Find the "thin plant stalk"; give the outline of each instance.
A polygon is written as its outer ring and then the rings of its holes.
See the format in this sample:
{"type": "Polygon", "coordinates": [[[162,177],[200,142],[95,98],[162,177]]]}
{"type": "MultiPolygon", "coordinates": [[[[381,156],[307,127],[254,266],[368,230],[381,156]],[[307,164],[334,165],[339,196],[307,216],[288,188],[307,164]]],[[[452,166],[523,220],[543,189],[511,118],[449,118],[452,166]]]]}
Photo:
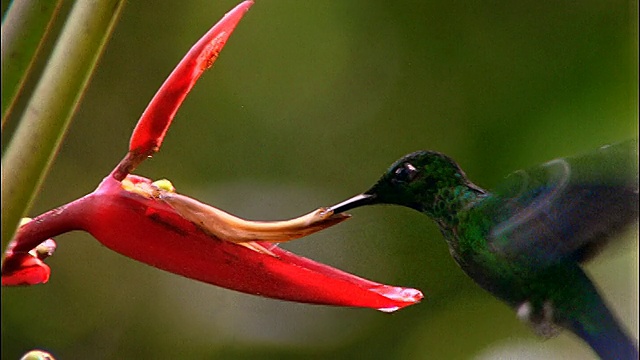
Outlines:
{"type": "Polygon", "coordinates": [[[10,6],[3,20],[1,31],[2,43],[1,47],[2,79],[2,128],[3,128],[26,79],[55,20],[62,1],[14,1],[10,6]]]}
{"type": "Polygon", "coordinates": [[[2,159],[1,225],[2,247],[6,247],[15,232],[18,222],[28,211],[47,173],[81,97],[85,90],[93,71],[123,7],[124,0],[94,0],[75,3],[53,51],[48,63],[28,103],[18,126],[2,159]]]}

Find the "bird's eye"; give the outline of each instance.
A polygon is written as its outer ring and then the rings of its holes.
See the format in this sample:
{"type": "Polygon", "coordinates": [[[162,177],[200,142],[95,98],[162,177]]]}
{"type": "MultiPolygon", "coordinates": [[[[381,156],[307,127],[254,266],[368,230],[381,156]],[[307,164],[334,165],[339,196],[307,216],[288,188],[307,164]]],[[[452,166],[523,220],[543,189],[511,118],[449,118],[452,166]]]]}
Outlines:
{"type": "Polygon", "coordinates": [[[399,181],[405,182],[409,182],[413,180],[417,174],[418,172],[416,168],[411,164],[410,163],[406,163],[401,167],[399,167],[395,172],[395,179],[399,181]]]}

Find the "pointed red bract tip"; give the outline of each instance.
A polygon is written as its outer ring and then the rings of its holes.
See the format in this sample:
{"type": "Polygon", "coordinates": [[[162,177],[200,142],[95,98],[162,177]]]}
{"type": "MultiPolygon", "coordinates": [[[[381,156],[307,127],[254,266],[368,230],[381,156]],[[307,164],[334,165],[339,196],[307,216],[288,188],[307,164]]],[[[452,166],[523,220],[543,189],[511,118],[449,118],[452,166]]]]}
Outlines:
{"type": "Polygon", "coordinates": [[[139,154],[136,158],[140,161],[158,151],[166,133],[179,107],[202,73],[208,68],[212,66],[222,48],[240,20],[252,5],[254,1],[245,1],[230,11],[199,40],[189,51],[160,88],[142,115],[132,135],[130,142],[129,152],[139,154]]]}

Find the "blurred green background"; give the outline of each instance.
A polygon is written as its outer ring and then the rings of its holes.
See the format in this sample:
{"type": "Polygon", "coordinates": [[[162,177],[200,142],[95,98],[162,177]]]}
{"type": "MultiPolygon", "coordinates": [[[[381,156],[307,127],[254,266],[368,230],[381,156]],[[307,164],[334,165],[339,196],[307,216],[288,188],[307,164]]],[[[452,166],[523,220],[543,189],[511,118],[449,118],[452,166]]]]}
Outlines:
{"type": "MultiPolygon", "coordinates": [[[[475,183],[489,189],[512,171],[638,135],[638,7],[636,1],[480,2],[453,1],[322,1],[258,0],[237,28],[214,67],[202,77],[178,113],[160,153],[135,172],[153,179],[168,177],[181,192],[249,219],[285,219],[331,204],[367,189],[392,162],[405,153],[421,149],[441,150],[456,159],[475,183]]],[[[594,358],[590,350],[569,332],[544,342],[516,319],[514,312],[472,283],[454,263],[436,226],[420,213],[397,207],[373,207],[354,210],[350,221],[283,247],[376,281],[419,288],[426,294],[422,303],[390,315],[371,310],[315,306],[265,299],[210,286],[158,270],[109,251],[87,234],[73,233],[58,237],[58,252],[48,261],[53,271],[48,285],[2,289],[2,359],[15,359],[31,348],[46,348],[60,359],[176,359],[326,359],[378,358],[389,359],[594,358]]],[[[237,1],[129,1],[31,214],[36,215],[92,191],[126,152],[130,133],[149,100],[189,47],[237,1]]],[[[626,239],[587,267],[627,329],[638,337],[638,228],[631,230],[626,239]]],[[[4,149],[12,128],[2,133],[4,149]]],[[[18,122],[17,110],[9,127],[18,122]]]]}

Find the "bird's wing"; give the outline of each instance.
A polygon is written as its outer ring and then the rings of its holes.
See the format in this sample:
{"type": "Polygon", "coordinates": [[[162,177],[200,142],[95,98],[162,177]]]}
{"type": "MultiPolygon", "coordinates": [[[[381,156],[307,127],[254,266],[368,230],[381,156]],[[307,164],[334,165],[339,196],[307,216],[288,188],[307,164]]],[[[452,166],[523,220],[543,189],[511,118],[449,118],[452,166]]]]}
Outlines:
{"type": "Polygon", "coordinates": [[[587,260],[616,234],[638,220],[638,143],[636,139],[613,145],[605,146],[594,152],[574,157],[557,159],[525,171],[518,171],[512,174],[492,192],[482,209],[495,225],[491,227],[488,236],[489,243],[493,250],[506,256],[525,260],[537,266],[545,266],[569,258],[582,262],[587,260]]]}

